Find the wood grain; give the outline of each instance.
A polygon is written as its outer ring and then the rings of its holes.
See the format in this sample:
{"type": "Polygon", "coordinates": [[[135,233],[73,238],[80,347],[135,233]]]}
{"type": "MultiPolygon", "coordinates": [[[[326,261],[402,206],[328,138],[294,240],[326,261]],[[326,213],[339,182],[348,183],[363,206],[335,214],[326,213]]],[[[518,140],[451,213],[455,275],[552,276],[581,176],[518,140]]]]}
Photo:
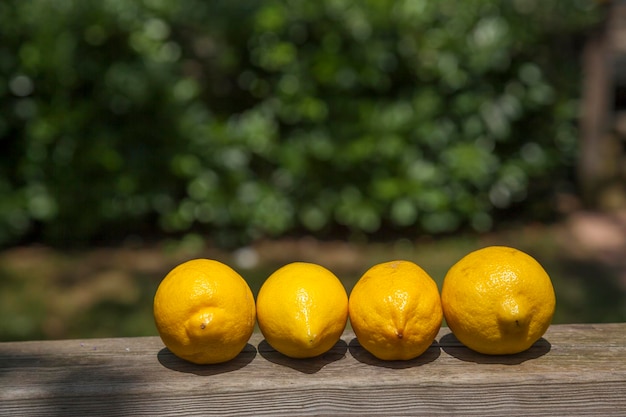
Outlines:
{"type": "Polygon", "coordinates": [[[412,361],[384,362],[376,359],[361,348],[352,333],[347,332],[331,351],[318,358],[302,360],[290,359],[273,350],[259,334],[254,334],[244,351],[233,361],[221,365],[199,366],[182,361],[169,352],[158,337],[19,342],[0,343],[0,416],[76,416],[235,415],[361,415],[561,415],[626,415],[626,323],[610,324],[553,325],[542,339],[526,352],[509,356],[484,356],[464,348],[444,327],[427,353],[412,361]]]}

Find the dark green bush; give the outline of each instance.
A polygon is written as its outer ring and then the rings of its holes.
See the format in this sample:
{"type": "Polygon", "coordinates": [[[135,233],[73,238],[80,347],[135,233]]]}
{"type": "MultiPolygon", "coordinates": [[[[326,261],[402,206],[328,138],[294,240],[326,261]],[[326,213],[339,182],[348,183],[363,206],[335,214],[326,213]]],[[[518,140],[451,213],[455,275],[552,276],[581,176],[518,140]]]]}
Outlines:
{"type": "Polygon", "coordinates": [[[478,231],[489,230],[500,210],[517,205],[532,217],[533,184],[548,184],[551,190],[570,175],[577,148],[576,116],[579,79],[577,39],[598,17],[590,2],[520,0],[505,2],[483,0],[422,2],[385,0],[358,2],[345,0],[240,2],[187,0],[95,1],[8,0],[0,3],[0,119],[1,167],[0,242],[6,245],[28,237],[59,244],[148,232],[176,233],[196,230],[209,233],[222,244],[236,244],[264,235],[278,235],[296,230],[323,233],[338,227],[368,235],[389,228],[418,233],[450,232],[468,226],[478,231]]]}

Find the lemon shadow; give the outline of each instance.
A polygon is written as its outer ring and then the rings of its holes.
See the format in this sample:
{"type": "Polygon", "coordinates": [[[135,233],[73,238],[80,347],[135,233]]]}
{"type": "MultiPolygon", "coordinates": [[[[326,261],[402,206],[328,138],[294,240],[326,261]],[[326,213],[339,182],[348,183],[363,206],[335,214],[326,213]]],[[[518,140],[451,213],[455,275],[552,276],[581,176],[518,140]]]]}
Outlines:
{"type": "Polygon", "coordinates": [[[440,338],[439,344],[442,350],[451,356],[463,361],[484,364],[493,364],[518,365],[529,360],[536,359],[548,353],[551,349],[551,345],[546,339],[541,338],[525,351],[516,354],[500,355],[490,355],[479,353],[468,348],[461,343],[452,333],[448,333],[440,338]]]}
{"type": "Polygon", "coordinates": [[[347,349],[347,345],[345,341],[339,340],[330,350],[323,354],[312,358],[291,358],[277,351],[264,339],[258,344],[258,351],[260,355],[268,361],[277,364],[288,367],[306,374],[312,374],[317,372],[330,363],[343,359],[346,355],[347,349]]]}
{"type": "Polygon", "coordinates": [[[203,365],[195,364],[182,359],[176,356],[167,348],[163,348],[157,353],[157,357],[160,364],[167,368],[178,372],[189,373],[201,376],[210,376],[235,371],[244,367],[255,359],[257,352],[253,345],[247,343],[243,350],[236,357],[229,361],[223,363],[203,365]]]}
{"type": "Polygon", "coordinates": [[[415,367],[424,365],[434,361],[440,356],[440,348],[438,343],[435,340],[426,351],[416,358],[408,360],[395,360],[391,361],[383,360],[377,358],[362,347],[356,337],[349,342],[349,350],[351,355],[359,362],[369,365],[397,369],[401,369],[415,367]]]}

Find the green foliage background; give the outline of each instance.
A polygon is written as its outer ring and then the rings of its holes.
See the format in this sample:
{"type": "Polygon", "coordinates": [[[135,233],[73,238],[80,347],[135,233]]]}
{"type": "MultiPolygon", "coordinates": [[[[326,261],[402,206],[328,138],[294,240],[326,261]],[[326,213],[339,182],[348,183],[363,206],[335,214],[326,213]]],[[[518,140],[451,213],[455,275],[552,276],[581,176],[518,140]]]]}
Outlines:
{"type": "Polygon", "coordinates": [[[0,3],[0,194],[0,245],[36,238],[54,244],[85,242],[157,230],[162,233],[206,232],[222,245],[237,245],[254,238],[306,231],[320,235],[341,229],[366,236],[383,230],[436,234],[467,228],[485,232],[498,223],[503,212],[545,217],[546,195],[569,185],[576,156],[579,73],[578,40],[599,16],[591,1],[505,1],[323,0],[315,2],[288,0],[238,2],[189,0],[97,1],[7,0],[0,3]]]}

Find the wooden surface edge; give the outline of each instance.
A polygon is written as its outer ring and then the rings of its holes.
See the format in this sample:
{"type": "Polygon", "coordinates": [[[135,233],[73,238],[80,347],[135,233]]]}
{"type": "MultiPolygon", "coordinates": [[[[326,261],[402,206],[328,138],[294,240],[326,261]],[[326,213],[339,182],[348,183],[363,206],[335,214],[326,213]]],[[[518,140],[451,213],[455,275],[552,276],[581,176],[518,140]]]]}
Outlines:
{"type": "Polygon", "coordinates": [[[340,342],[326,354],[310,360],[289,359],[273,350],[258,333],[253,335],[243,352],[232,361],[221,365],[199,366],[181,361],[165,348],[158,337],[149,337],[16,342],[0,343],[0,415],[336,415],[436,415],[441,414],[486,415],[520,414],[529,415],[626,415],[626,323],[553,325],[539,342],[522,354],[500,357],[479,355],[462,346],[446,328],[442,329],[430,349],[421,357],[411,361],[385,362],[376,360],[359,346],[353,333],[345,332],[340,342]]]}

